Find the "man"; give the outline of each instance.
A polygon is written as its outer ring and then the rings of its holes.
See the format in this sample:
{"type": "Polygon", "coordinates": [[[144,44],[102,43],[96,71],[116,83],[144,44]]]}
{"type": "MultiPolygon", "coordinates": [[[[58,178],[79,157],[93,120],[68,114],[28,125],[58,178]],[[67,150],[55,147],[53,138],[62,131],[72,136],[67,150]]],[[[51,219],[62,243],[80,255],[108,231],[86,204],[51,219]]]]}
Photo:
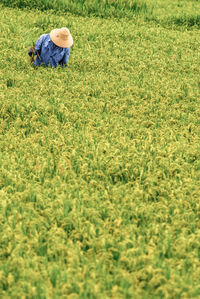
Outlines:
{"type": "Polygon", "coordinates": [[[34,55],[37,55],[36,59],[34,63],[35,66],[39,66],[42,64],[46,66],[55,67],[59,64],[67,67],[67,63],[69,58],[70,50],[70,48],[73,44],[73,39],[70,33],[69,29],[64,27],[64,28],[59,29],[55,29],[50,32],[50,34],[42,34],[35,44],[35,46],[31,47],[28,53],[32,58],[32,61],[34,61],[34,55]]]}

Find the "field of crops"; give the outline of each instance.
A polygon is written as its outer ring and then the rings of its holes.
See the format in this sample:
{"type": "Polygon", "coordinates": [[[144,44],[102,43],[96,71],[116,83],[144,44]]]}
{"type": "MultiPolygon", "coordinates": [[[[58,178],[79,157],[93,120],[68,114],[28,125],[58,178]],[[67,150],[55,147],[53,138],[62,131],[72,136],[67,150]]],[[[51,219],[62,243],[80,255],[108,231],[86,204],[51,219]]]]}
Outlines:
{"type": "Polygon", "coordinates": [[[200,43],[199,39],[200,17],[200,1],[168,0],[126,1],[122,0],[92,1],[2,0],[0,6],[0,222],[0,298],[115,298],[181,298],[200,298],[200,292],[200,43]],[[69,58],[69,68],[35,68],[31,65],[28,50],[41,34],[63,26],[69,28],[75,41],[69,58]]]}

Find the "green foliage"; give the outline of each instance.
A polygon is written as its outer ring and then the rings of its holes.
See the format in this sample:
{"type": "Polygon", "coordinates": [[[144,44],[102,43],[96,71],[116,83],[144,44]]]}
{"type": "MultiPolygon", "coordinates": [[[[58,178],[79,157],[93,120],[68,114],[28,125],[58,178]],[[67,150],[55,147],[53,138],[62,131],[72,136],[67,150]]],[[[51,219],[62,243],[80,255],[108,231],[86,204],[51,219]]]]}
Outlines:
{"type": "Polygon", "coordinates": [[[167,0],[169,1],[155,0],[157,1],[151,3],[154,3],[154,15],[152,16],[147,16],[147,18],[152,20],[152,19],[163,26],[168,27],[173,27],[171,28],[178,27],[186,27],[190,29],[190,28],[195,27],[199,28],[200,26],[199,2],[193,0],[189,1],[185,0],[167,0]]]}
{"type": "Polygon", "coordinates": [[[70,0],[2,0],[1,3],[6,6],[15,7],[22,9],[24,8],[42,10],[40,11],[49,10],[53,10],[57,14],[62,15],[66,13],[70,13],[81,16],[96,16],[104,18],[108,18],[112,17],[119,18],[125,17],[131,19],[138,17],[151,21],[155,21],[163,26],[174,27],[174,26],[195,27],[200,27],[199,5],[198,1],[176,0],[170,0],[166,1],[160,0],[153,1],[137,0],[76,0],[78,1],[70,0]]]}
{"type": "MultiPolygon", "coordinates": [[[[55,16],[54,12],[28,11],[1,7],[0,14],[1,51],[0,68],[0,287],[0,298],[200,298],[200,226],[199,221],[200,141],[200,90],[199,31],[196,25],[190,26],[170,23],[174,16],[178,19],[185,12],[188,18],[200,4],[193,1],[194,9],[189,3],[179,11],[176,1],[156,1],[154,21],[141,18],[129,20],[104,19],[95,17],[80,17],[70,14],[55,16]],[[28,49],[41,34],[63,26],[69,27],[74,39],[74,45],[71,50],[68,69],[33,68],[29,61],[28,49]]],[[[184,5],[186,1],[177,1],[184,5]]]]}
{"type": "Polygon", "coordinates": [[[171,22],[175,25],[182,26],[191,27],[195,26],[200,27],[200,15],[194,15],[192,16],[187,16],[173,17],[171,20],[171,22]]]}
{"type": "Polygon", "coordinates": [[[92,0],[41,0],[2,0],[2,4],[12,7],[25,8],[44,10],[49,10],[49,9],[53,10],[58,13],[64,13],[69,12],[78,15],[84,15],[82,16],[93,15],[103,17],[111,17],[113,16],[118,17],[122,17],[126,16],[128,17],[132,17],[136,14],[141,13],[147,13],[147,3],[143,0],[92,0]]]}

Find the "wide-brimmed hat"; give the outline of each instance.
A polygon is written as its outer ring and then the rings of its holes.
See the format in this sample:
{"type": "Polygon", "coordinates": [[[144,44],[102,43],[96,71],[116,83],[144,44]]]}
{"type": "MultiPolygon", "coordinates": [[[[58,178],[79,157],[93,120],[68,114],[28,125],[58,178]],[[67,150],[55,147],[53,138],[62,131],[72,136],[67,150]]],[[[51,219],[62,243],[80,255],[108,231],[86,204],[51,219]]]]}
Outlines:
{"type": "Polygon", "coordinates": [[[50,37],[54,44],[60,47],[64,48],[71,47],[73,44],[73,39],[68,28],[62,27],[64,28],[59,29],[55,29],[50,32],[50,37]]]}

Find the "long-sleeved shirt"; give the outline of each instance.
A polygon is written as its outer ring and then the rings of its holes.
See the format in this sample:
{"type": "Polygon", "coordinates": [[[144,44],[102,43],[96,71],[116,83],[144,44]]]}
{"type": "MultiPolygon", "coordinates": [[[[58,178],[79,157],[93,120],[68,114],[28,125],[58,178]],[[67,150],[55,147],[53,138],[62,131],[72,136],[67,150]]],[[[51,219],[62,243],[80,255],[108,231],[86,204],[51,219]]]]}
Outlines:
{"type": "MultiPolygon", "coordinates": [[[[40,36],[35,45],[35,48],[34,55],[37,55],[34,65],[39,66],[43,64],[46,66],[55,67],[59,64],[63,66],[66,66],[68,61],[70,52],[70,48],[62,48],[57,46],[51,41],[50,36],[49,34],[44,34],[40,36]]],[[[30,49],[28,53],[30,57],[32,54],[30,49]]]]}

